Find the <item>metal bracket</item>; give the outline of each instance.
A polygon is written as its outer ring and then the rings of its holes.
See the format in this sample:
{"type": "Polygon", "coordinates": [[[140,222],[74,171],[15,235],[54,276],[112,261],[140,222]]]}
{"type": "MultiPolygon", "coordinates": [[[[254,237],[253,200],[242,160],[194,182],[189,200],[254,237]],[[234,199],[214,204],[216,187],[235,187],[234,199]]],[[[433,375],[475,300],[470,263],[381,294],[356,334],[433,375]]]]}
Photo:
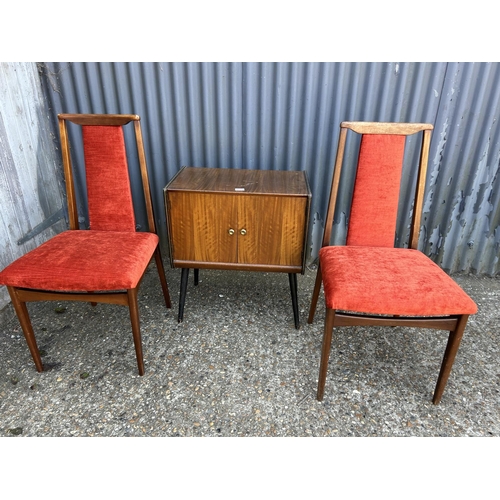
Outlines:
{"type": "Polygon", "coordinates": [[[25,243],[39,234],[43,231],[51,226],[57,222],[61,219],[65,217],[66,212],[63,207],[42,222],[36,226],[22,237],[22,238],[17,241],[17,245],[21,245],[25,243]]]}

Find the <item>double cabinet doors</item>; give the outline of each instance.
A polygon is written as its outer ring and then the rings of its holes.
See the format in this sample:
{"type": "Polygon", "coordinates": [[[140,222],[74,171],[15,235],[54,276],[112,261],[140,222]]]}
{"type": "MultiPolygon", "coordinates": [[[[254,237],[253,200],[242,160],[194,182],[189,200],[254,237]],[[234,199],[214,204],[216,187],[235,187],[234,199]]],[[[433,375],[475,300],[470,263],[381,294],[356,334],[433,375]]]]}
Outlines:
{"type": "Polygon", "coordinates": [[[287,195],[239,193],[173,191],[168,194],[171,225],[170,234],[174,264],[190,267],[189,262],[197,263],[199,267],[213,263],[223,264],[226,268],[264,270],[268,267],[289,272],[302,272],[308,197],[287,195]]]}

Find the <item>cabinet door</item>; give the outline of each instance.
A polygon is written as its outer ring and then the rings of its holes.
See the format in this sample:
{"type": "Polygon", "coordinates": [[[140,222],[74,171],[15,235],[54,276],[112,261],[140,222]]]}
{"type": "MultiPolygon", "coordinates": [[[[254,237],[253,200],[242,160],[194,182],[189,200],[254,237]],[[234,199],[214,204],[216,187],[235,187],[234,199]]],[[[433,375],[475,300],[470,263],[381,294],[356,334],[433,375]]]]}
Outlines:
{"type": "Polygon", "coordinates": [[[239,197],[238,212],[238,263],[286,266],[301,266],[304,243],[304,234],[307,198],[303,197],[298,197],[263,195],[247,195],[239,197]],[[245,230],[245,234],[241,234],[241,230],[245,230]]]}
{"type": "Polygon", "coordinates": [[[169,192],[171,238],[174,261],[220,262],[237,263],[237,197],[231,195],[189,192],[174,192],[169,192]],[[230,234],[230,229],[234,229],[234,234],[230,234]]]}

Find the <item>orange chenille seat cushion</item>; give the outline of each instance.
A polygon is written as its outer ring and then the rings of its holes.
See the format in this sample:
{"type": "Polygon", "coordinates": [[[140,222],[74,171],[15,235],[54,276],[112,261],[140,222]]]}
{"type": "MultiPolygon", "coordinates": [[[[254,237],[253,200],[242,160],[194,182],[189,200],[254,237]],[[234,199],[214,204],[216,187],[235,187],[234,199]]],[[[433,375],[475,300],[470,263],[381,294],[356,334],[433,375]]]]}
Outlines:
{"type": "Polygon", "coordinates": [[[383,314],[409,316],[435,316],[473,314],[477,312],[477,306],[455,281],[420,251],[411,249],[358,246],[329,246],[321,249],[319,254],[323,280],[326,306],[331,309],[373,314],[383,314]]]}
{"type": "Polygon", "coordinates": [[[104,291],[136,288],[153,254],[160,238],[156,234],[145,232],[118,232],[78,230],[70,230],[59,234],[18,259],[4,269],[0,274],[0,284],[22,288],[61,291],[104,291]]]}

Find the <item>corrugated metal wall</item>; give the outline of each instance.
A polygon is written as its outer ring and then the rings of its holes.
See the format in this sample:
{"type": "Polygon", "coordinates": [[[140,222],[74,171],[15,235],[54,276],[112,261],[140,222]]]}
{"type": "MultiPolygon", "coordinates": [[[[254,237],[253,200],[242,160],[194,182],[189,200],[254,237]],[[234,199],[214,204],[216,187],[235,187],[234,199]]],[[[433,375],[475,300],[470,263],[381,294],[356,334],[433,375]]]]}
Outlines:
{"type": "Polygon", "coordinates": [[[422,249],[444,268],[452,271],[463,270],[479,273],[495,274],[499,272],[500,238],[500,123],[500,64],[475,63],[463,64],[449,63],[440,99],[440,104],[436,120],[429,176],[424,209],[424,245],[422,249]]]}
{"type": "MultiPolygon", "coordinates": [[[[56,151],[55,135],[50,128],[50,119],[36,64],[32,63],[9,63],[1,62],[0,67],[0,269],[4,268],[14,260],[42,243],[65,227],[62,190],[63,190],[60,153],[56,151]]],[[[0,311],[10,300],[6,287],[0,285],[0,311]]]]}
{"type": "MultiPolygon", "coordinates": [[[[436,126],[432,142],[420,248],[450,273],[465,271],[493,275],[499,273],[500,223],[500,178],[499,174],[500,144],[499,111],[500,65],[495,63],[78,63],[44,63],[44,83],[54,121],[59,112],[112,113],[136,113],[141,115],[154,198],[154,205],[162,242],[166,246],[166,235],[162,188],[183,165],[231,168],[302,170],[307,172],[313,193],[309,259],[316,258],[321,236],[338,137],[338,124],[344,120],[431,122],[436,126]]],[[[335,242],[341,242],[345,236],[353,177],[348,174],[342,181],[333,235],[335,242]]],[[[407,242],[412,207],[407,201],[412,190],[404,187],[396,242],[401,247],[407,242]]],[[[410,141],[408,148],[410,158],[416,158],[418,143],[410,141]]],[[[355,140],[348,143],[347,157],[354,157],[355,140]]],[[[138,209],[138,222],[145,227],[144,210],[138,209]]],[[[83,173],[78,174],[80,195],[84,188],[83,173]]],[[[413,180],[412,172],[405,170],[404,180],[413,180]]],[[[133,193],[139,208],[141,194],[138,190],[133,193]]],[[[86,208],[81,195],[80,203],[84,216],[86,208]]]]}

